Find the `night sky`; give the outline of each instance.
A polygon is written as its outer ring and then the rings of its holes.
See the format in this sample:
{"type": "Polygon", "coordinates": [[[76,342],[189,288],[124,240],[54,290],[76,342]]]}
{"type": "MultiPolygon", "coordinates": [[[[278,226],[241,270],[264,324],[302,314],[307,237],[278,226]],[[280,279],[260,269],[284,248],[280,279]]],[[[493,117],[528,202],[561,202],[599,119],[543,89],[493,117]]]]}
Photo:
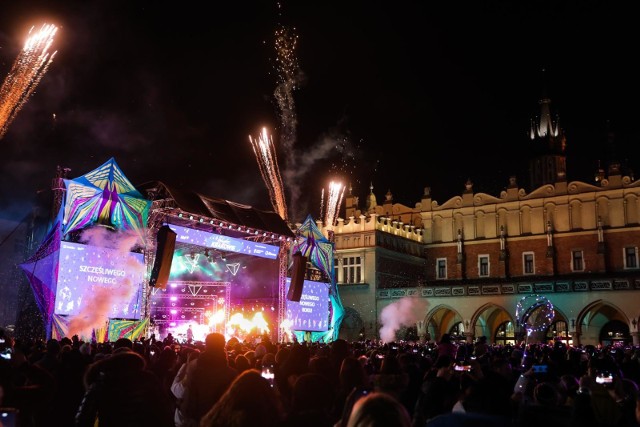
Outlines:
{"type": "Polygon", "coordinates": [[[274,96],[279,77],[275,65],[274,32],[283,25],[298,35],[299,84],[294,93],[297,137],[289,153],[278,152],[281,172],[296,171],[295,178],[285,179],[285,191],[300,190],[300,198],[288,209],[293,221],[303,221],[308,213],[318,218],[322,191],[332,179],[351,184],[363,201],[371,182],[380,203],[389,189],[397,202],[413,206],[427,185],[440,203],[462,193],[467,177],[475,183],[473,190],[498,195],[514,173],[525,187],[524,159],[531,147],[526,135],[543,89],[543,78],[568,139],[568,179],[590,180],[599,159],[608,160],[612,151],[606,142],[608,129],[615,132],[615,156],[639,171],[640,66],[637,59],[640,50],[634,14],[627,6],[594,1],[529,1],[435,2],[321,1],[156,2],[152,1],[39,1],[0,2],[0,76],[3,80],[23,46],[29,27],[47,22],[60,26],[53,45],[58,54],[34,93],[0,141],[0,218],[20,218],[29,212],[37,194],[47,195],[57,165],[71,168],[70,178],[90,172],[113,156],[135,186],[153,180],[273,211],[248,138],[267,126],[279,150],[280,115],[274,96]]]}

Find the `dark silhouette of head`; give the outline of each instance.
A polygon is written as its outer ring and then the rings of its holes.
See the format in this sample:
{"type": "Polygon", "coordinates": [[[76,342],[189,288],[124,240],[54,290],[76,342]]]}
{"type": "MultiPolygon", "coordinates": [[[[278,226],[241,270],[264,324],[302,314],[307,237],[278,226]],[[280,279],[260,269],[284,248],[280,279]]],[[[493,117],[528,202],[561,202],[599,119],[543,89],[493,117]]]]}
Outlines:
{"type": "Polygon", "coordinates": [[[348,420],[347,427],[411,427],[411,418],[406,408],[396,399],[386,393],[374,392],[360,399],[355,403],[348,420]]]}
{"type": "Polygon", "coordinates": [[[221,352],[225,352],[225,347],[226,341],[224,335],[217,333],[211,333],[206,336],[205,341],[205,351],[221,352]]]}

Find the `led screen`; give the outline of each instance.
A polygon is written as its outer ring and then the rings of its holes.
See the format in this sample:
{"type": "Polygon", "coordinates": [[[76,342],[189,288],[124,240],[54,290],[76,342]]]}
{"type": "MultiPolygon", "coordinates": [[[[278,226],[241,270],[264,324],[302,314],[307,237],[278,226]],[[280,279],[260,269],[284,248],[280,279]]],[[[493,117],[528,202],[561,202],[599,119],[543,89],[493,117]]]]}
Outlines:
{"type": "Polygon", "coordinates": [[[268,259],[276,259],[279,251],[279,247],[251,241],[231,237],[179,226],[172,224],[166,224],[177,234],[175,243],[183,243],[217,249],[222,251],[240,253],[268,259]]]}
{"type": "MultiPolygon", "coordinates": [[[[286,319],[290,321],[292,326],[291,329],[298,331],[328,331],[328,325],[329,316],[328,307],[328,295],[329,285],[326,283],[305,280],[300,301],[296,302],[288,300],[286,302],[286,319]]],[[[287,294],[290,284],[290,278],[286,278],[286,282],[287,294]]]]}
{"type": "Polygon", "coordinates": [[[140,310],[141,289],[144,279],[145,271],[143,254],[119,251],[107,248],[67,242],[61,242],[55,308],[55,314],[64,315],[78,315],[89,310],[103,310],[108,317],[113,318],[140,319],[140,310]]]}

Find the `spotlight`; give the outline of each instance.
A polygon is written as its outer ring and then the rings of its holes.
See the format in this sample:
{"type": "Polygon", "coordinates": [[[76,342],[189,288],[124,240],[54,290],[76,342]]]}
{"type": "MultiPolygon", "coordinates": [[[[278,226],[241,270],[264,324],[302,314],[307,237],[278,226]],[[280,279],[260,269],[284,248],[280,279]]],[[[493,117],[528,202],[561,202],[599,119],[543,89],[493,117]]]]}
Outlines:
{"type": "Polygon", "coordinates": [[[182,218],[183,216],[182,212],[181,214],[180,212],[178,215],[179,218],[182,218]]]}
{"type": "Polygon", "coordinates": [[[202,223],[204,221],[203,218],[200,218],[199,221],[200,222],[202,223]]]}
{"type": "Polygon", "coordinates": [[[193,220],[193,216],[191,214],[189,217],[190,220],[193,220]]]}
{"type": "Polygon", "coordinates": [[[220,222],[219,226],[222,227],[224,227],[224,223],[222,222],[220,222]]]}
{"type": "Polygon", "coordinates": [[[213,224],[213,220],[210,220],[209,223],[212,224],[213,224]]]}

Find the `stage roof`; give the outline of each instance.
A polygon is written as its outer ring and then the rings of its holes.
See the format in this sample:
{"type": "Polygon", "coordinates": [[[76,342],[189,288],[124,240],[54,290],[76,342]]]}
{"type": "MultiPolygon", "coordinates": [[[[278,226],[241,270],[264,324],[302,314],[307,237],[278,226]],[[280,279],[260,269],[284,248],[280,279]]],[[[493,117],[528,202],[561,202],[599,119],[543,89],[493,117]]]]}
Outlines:
{"type": "MultiPolygon", "coordinates": [[[[257,229],[287,237],[295,237],[294,233],[283,219],[275,212],[262,210],[223,199],[206,196],[193,191],[171,187],[159,181],[152,181],[136,187],[152,201],[165,200],[173,201],[173,208],[195,216],[213,219],[240,226],[257,229]]],[[[163,206],[168,207],[167,202],[163,206]]]]}

